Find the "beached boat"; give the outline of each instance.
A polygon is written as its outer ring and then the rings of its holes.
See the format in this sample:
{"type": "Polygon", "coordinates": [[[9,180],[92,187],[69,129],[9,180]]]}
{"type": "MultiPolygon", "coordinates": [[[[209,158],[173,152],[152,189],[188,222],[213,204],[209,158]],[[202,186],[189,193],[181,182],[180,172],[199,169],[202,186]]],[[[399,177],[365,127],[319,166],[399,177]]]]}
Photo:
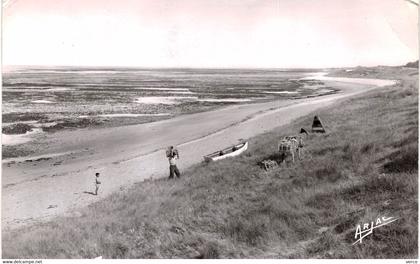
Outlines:
{"type": "Polygon", "coordinates": [[[204,156],[204,160],[207,162],[220,160],[225,158],[237,156],[247,150],[248,146],[248,142],[243,142],[228,148],[212,153],[208,155],[204,156]]]}

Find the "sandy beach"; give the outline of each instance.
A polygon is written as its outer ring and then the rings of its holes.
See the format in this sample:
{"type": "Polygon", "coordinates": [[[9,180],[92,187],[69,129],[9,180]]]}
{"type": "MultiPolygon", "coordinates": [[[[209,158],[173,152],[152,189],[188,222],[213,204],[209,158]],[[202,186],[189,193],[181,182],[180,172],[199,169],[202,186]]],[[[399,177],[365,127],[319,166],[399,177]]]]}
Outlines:
{"type": "Polygon", "coordinates": [[[149,123],[128,126],[96,129],[83,129],[72,131],[62,131],[49,135],[42,140],[43,151],[38,156],[15,160],[11,159],[3,161],[2,196],[2,230],[10,229],[64,215],[78,215],[77,209],[88,205],[114,192],[123,191],[136,183],[146,179],[167,177],[168,165],[163,150],[170,145],[176,145],[180,152],[179,168],[181,172],[192,165],[202,161],[202,156],[256,135],[286,124],[295,119],[332,104],[343,98],[369,91],[376,88],[394,84],[394,81],[386,80],[328,77],[320,75],[316,77],[330,86],[339,89],[338,93],[319,97],[230,106],[213,111],[184,115],[171,119],[149,123]],[[88,193],[94,191],[94,172],[100,172],[102,184],[99,195],[95,196],[88,193]]]}

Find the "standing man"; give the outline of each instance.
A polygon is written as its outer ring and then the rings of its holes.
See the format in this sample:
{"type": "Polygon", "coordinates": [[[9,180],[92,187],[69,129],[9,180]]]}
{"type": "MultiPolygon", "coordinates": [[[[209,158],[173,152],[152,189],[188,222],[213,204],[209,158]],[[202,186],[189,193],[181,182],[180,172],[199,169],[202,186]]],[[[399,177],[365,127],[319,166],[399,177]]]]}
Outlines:
{"type": "Polygon", "coordinates": [[[169,178],[170,179],[174,178],[174,173],[179,179],[180,177],[180,173],[176,165],[176,160],[179,159],[179,152],[173,146],[169,146],[171,147],[167,150],[166,154],[169,161],[170,166],[169,169],[170,173],[169,178]]]}
{"type": "Polygon", "coordinates": [[[95,179],[95,187],[96,187],[95,191],[95,195],[99,195],[98,194],[99,187],[101,183],[99,180],[99,177],[100,173],[95,173],[96,178],[95,179]]]}
{"type": "Polygon", "coordinates": [[[298,145],[297,152],[299,160],[303,159],[302,158],[302,154],[304,146],[303,137],[304,136],[300,135],[298,137],[298,145]]]}

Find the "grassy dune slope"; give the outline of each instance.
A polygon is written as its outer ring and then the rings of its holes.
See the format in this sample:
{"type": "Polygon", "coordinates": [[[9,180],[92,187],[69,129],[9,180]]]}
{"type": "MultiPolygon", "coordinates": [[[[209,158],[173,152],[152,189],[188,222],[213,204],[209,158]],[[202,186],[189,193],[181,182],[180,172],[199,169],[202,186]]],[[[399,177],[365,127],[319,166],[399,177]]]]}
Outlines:
{"type": "Polygon", "coordinates": [[[76,213],[77,217],[68,217],[3,234],[3,258],[90,258],[100,256],[107,258],[311,258],[417,258],[417,227],[418,97],[416,69],[399,69],[395,77],[391,74],[397,70],[390,68],[386,76],[393,78],[404,76],[398,85],[369,93],[346,101],[318,112],[328,131],[326,135],[310,135],[306,141],[305,159],[289,167],[277,168],[267,173],[257,165],[262,160],[273,157],[279,137],[297,132],[300,127],[309,127],[313,116],[302,118],[290,125],[251,139],[249,151],[241,157],[210,164],[201,164],[187,170],[179,181],[158,180],[140,183],[129,190],[115,194],[76,213]],[[377,229],[359,245],[352,246],[356,224],[374,221],[378,216],[398,216],[398,221],[377,229]]]}

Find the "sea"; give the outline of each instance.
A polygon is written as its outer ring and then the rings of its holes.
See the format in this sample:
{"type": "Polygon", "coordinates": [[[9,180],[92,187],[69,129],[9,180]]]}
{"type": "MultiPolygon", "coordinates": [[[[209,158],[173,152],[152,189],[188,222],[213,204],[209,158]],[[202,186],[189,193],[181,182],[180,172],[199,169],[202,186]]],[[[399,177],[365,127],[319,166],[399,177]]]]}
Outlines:
{"type": "Polygon", "coordinates": [[[336,92],[331,88],[326,86],[322,81],[308,78],[314,70],[266,69],[171,69],[96,67],[22,67],[7,67],[3,70],[2,105],[2,145],[27,143],[26,135],[36,133],[52,133],[65,129],[77,129],[98,126],[134,124],[162,120],[179,115],[209,110],[230,105],[255,103],[273,100],[289,100],[326,94],[336,92]]]}

